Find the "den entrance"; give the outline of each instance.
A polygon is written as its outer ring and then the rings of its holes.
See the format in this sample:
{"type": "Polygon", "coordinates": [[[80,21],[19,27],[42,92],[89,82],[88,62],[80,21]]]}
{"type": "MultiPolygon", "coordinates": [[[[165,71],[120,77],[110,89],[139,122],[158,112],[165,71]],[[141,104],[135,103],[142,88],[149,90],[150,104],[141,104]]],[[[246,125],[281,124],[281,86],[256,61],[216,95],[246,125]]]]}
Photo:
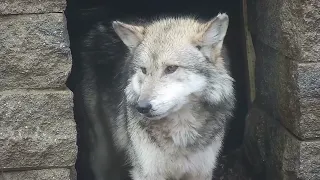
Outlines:
{"type": "MultiPolygon", "coordinates": [[[[92,148],[98,140],[93,140],[88,137],[92,137],[92,129],[97,128],[94,126],[108,126],[102,121],[101,108],[97,102],[92,109],[87,105],[92,103],[88,97],[84,97],[84,94],[97,94],[98,98],[103,98],[103,87],[110,85],[111,81],[104,80],[116,72],[114,64],[118,56],[124,54],[117,54],[117,48],[124,48],[122,47],[114,47],[107,37],[108,33],[114,33],[110,29],[112,20],[127,19],[134,17],[147,18],[164,15],[187,15],[192,14],[204,19],[212,18],[220,12],[226,12],[230,18],[230,24],[226,40],[226,44],[229,50],[231,57],[231,67],[232,74],[236,81],[235,85],[237,98],[237,107],[234,113],[234,118],[230,126],[229,131],[226,137],[223,155],[219,162],[219,166],[215,173],[217,178],[230,180],[237,179],[249,179],[250,174],[241,150],[243,138],[245,118],[248,107],[247,82],[247,67],[245,59],[245,49],[242,4],[242,0],[200,0],[196,1],[184,0],[151,0],[147,1],[137,0],[132,1],[112,0],[69,0],[66,14],[68,22],[68,29],[70,38],[73,61],[73,67],[72,72],[68,81],[68,87],[74,92],[75,112],[75,118],[77,123],[79,152],[76,167],[78,175],[78,180],[96,180],[93,176],[94,168],[102,168],[100,167],[89,167],[90,158],[90,154],[95,153],[97,158],[108,158],[107,155],[99,156],[100,152],[92,152],[92,148]],[[89,92],[85,92],[86,86],[95,87],[89,92]],[[88,81],[92,83],[83,83],[88,81]],[[88,43],[88,35],[90,40],[88,43]]],[[[109,136],[108,132],[103,132],[107,141],[109,136]]],[[[101,128],[100,131],[105,131],[105,128],[101,128]]],[[[101,148],[100,151],[109,150],[101,148]]]]}

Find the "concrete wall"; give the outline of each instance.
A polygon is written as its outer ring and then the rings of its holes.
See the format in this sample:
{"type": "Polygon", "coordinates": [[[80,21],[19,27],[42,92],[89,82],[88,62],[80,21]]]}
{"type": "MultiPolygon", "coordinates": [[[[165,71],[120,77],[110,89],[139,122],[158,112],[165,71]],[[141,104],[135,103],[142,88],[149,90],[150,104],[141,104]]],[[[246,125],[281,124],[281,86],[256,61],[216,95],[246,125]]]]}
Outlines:
{"type": "Polygon", "coordinates": [[[249,28],[253,38],[253,43],[256,55],[255,72],[256,97],[246,123],[245,144],[246,152],[251,162],[257,170],[264,171],[268,180],[293,180],[297,179],[302,180],[320,180],[320,0],[303,0],[299,1],[291,0],[248,0],[248,8],[249,28]]]}
{"type": "Polygon", "coordinates": [[[71,69],[72,62],[65,17],[63,13],[66,6],[65,0],[1,0],[0,5],[0,126],[0,180],[66,180],[71,179],[71,170],[75,163],[77,151],[76,140],[76,127],[73,115],[73,94],[66,88],[65,83],[71,69]]]}

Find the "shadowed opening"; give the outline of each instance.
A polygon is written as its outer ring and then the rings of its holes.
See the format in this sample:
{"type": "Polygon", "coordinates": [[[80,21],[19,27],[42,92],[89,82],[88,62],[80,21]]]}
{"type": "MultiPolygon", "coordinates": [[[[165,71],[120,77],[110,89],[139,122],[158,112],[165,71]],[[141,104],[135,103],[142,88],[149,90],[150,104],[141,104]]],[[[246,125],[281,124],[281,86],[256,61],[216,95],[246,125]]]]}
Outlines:
{"type": "MultiPolygon", "coordinates": [[[[88,166],[90,146],[94,145],[88,137],[91,135],[89,128],[95,124],[88,121],[91,119],[97,119],[102,120],[101,107],[93,105],[91,110],[87,108],[88,103],[93,103],[83,98],[83,93],[98,93],[96,94],[98,100],[106,98],[118,98],[116,97],[104,97],[103,90],[104,86],[112,85],[112,76],[117,73],[117,69],[116,60],[123,55],[122,47],[113,45],[110,39],[106,38],[108,33],[115,33],[110,29],[99,31],[97,24],[101,24],[101,28],[108,26],[109,28],[112,20],[124,19],[137,17],[142,18],[148,18],[163,15],[186,15],[191,14],[206,19],[212,18],[220,12],[225,12],[229,15],[230,23],[225,41],[229,51],[231,60],[231,69],[232,75],[236,81],[235,85],[237,100],[237,107],[234,113],[234,118],[231,123],[225,141],[223,152],[228,158],[221,160],[225,164],[233,164],[233,158],[240,158],[234,154],[242,145],[245,121],[245,117],[248,107],[247,101],[246,70],[244,39],[243,35],[242,4],[242,0],[200,0],[196,1],[184,0],[125,0],[69,0],[66,15],[67,16],[73,62],[72,72],[68,80],[67,85],[74,93],[74,105],[75,119],[77,123],[79,152],[76,167],[78,175],[78,180],[95,180],[92,176],[92,172],[88,166]],[[85,41],[90,31],[95,33],[90,33],[95,41],[91,44],[85,41]],[[84,92],[83,88],[95,88],[96,91],[84,92]],[[88,82],[84,85],[84,79],[88,82]],[[99,84],[103,81],[103,85],[99,84]]],[[[108,124],[101,124],[105,125],[102,129],[107,130],[108,124]]],[[[217,172],[218,176],[222,176],[223,172],[217,172]]],[[[95,158],[106,158],[104,156],[95,158]]],[[[105,143],[109,139],[104,139],[105,143]]],[[[111,132],[104,132],[107,134],[111,132]]]]}

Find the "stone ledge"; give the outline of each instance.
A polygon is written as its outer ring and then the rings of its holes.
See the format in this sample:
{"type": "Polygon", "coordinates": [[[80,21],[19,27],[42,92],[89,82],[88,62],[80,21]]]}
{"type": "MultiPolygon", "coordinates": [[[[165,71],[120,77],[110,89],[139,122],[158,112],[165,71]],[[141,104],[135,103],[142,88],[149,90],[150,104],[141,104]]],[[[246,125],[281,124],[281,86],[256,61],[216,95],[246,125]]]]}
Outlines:
{"type": "Polygon", "coordinates": [[[13,93],[8,91],[0,93],[0,169],[17,169],[35,167],[39,168],[46,167],[70,167],[74,165],[76,158],[77,151],[76,140],[76,129],[73,114],[73,94],[69,91],[52,91],[40,92],[36,91],[26,92],[22,91],[13,93]]]}
{"type": "Polygon", "coordinates": [[[256,170],[265,171],[266,179],[283,179],[316,180],[320,179],[320,170],[319,166],[320,162],[320,141],[300,141],[293,136],[278,122],[262,111],[256,108],[252,108],[246,120],[246,128],[244,146],[249,159],[256,169],[256,170]]]}
{"type": "Polygon", "coordinates": [[[290,58],[300,61],[309,62],[320,62],[320,25],[319,27],[320,19],[320,1],[318,0],[299,1],[285,0],[280,0],[258,1],[249,0],[248,3],[249,9],[248,13],[250,29],[257,37],[259,39],[270,46],[280,51],[290,58]]]}
{"type": "Polygon", "coordinates": [[[69,47],[69,39],[66,27],[64,15],[60,12],[55,14],[25,15],[0,17],[0,72],[0,90],[14,89],[19,88],[25,89],[26,88],[55,88],[64,87],[72,66],[71,53],[69,47]]]}
{"type": "Polygon", "coordinates": [[[320,63],[300,63],[286,57],[277,51],[261,42],[256,40],[254,43],[256,51],[256,102],[258,106],[276,118],[281,120],[284,125],[293,133],[301,139],[314,139],[320,137],[320,114],[319,110],[320,102],[320,63]]]}
{"type": "Polygon", "coordinates": [[[71,180],[70,177],[70,170],[68,169],[59,168],[55,169],[49,169],[35,170],[23,171],[3,172],[1,173],[0,171],[0,180],[71,180]]]}
{"type": "Polygon", "coordinates": [[[58,12],[62,12],[65,10],[66,6],[66,0],[1,0],[0,5],[0,14],[20,14],[39,13],[58,12]]]}

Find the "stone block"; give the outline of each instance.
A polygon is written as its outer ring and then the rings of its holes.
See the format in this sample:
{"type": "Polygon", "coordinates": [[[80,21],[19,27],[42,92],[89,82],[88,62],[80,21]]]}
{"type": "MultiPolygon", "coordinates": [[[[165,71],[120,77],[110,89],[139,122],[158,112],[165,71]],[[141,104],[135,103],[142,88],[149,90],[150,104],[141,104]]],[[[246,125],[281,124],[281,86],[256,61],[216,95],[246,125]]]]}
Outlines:
{"type": "Polygon", "coordinates": [[[262,41],[272,47],[280,51],[291,58],[301,61],[308,62],[320,62],[320,56],[320,1],[318,0],[299,1],[287,0],[261,0],[259,1],[249,0],[248,3],[249,22],[251,31],[262,41]]]}
{"type": "Polygon", "coordinates": [[[39,13],[58,12],[62,12],[65,10],[66,6],[66,0],[1,0],[0,5],[0,14],[22,14],[33,13],[31,14],[39,13]]]}
{"type": "Polygon", "coordinates": [[[19,92],[12,91],[8,92],[1,92],[0,97],[0,169],[5,170],[28,168],[37,167],[37,168],[56,167],[70,167],[74,165],[76,158],[77,151],[76,140],[76,127],[73,115],[73,94],[69,91],[28,91],[30,92],[22,91],[19,92]]]}
{"type": "Polygon", "coordinates": [[[71,54],[69,47],[69,39],[66,27],[65,18],[62,13],[54,13],[52,14],[29,15],[5,16],[0,18],[0,73],[0,90],[14,89],[16,88],[23,89],[30,88],[34,89],[39,88],[55,88],[64,87],[72,65],[71,54]]]}
{"type": "Polygon", "coordinates": [[[266,180],[272,180],[276,179],[287,180],[299,179],[300,180],[316,180],[320,179],[320,141],[301,141],[297,139],[289,132],[277,121],[269,116],[264,112],[256,108],[252,108],[247,118],[244,145],[247,157],[257,170],[264,171],[266,176],[266,180]]]}
{"type": "Polygon", "coordinates": [[[50,169],[34,170],[24,171],[4,172],[0,173],[0,180],[70,180],[70,170],[68,169],[59,168],[55,169],[50,169]]]}
{"type": "Polygon", "coordinates": [[[254,40],[256,52],[256,102],[258,106],[277,119],[281,120],[284,125],[293,133],[301,139],[312,139],[320,137],[320,67],[320,63],[300,63],[291,59],[286,57],[285,55],[266,45],[258,40],[254,40]]]}

